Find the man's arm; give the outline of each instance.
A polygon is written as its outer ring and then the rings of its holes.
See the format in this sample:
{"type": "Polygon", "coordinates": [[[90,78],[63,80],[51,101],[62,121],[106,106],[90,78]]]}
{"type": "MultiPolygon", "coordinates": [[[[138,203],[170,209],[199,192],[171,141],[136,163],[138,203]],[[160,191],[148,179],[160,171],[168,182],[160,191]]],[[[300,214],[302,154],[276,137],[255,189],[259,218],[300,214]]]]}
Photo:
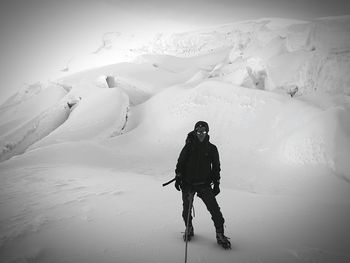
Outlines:
{"type": "Polygon", "coordinates": [[[188,151],[188,145],[185,145],[180,153],[177,163],[175,171],[175,175],[184,174],[185,167],[185,163],[187,159],[188,151]]]}
{"type": "Polygon", "coordinates": [[[211,172],[212,179],[214,183],[220,181],[220,173],[221,169],[220,166],[220,162],[218,150],[216,146],[214,145],[213,144],[212,151],[212,174],[211,172]]]}
{"type": "Polygon", "coordinates": [[[212,180],[214,185],[213,188],[213,192],[215,196],[219,194],[220,192],[220,186],[219,188],[220,182],[220,172],[221,170],[220,165],[219,154],[216,146],[214,145],[213,144],[212,150],[213,154],[212,165],[212,174],[211,172],[212,180]]]}
{"type": "Polygon", "coordinates": [[[188,151],[187,147],[189,146],[185,145],[182,150],[179,156],[175,171],[176,176],[175,179],[175,188],[179,191],[180,191],[182,187],[182,182],[185,168],[185,164],[187,157],[188,151]]]}

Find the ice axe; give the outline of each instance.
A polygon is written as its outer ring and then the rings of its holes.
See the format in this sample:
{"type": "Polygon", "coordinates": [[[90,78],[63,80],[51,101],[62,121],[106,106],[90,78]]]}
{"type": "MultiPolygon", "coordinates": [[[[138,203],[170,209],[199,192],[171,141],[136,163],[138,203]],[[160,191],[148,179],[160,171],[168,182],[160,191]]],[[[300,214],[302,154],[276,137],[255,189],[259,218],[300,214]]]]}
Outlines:
{"type": "Polygon", "coordinates": [[[171,183],[175,181],[176,179],[176,177],[174,177],[174,178],[167,182],[162,184],[163,187],[166,186],[171,183]]]}

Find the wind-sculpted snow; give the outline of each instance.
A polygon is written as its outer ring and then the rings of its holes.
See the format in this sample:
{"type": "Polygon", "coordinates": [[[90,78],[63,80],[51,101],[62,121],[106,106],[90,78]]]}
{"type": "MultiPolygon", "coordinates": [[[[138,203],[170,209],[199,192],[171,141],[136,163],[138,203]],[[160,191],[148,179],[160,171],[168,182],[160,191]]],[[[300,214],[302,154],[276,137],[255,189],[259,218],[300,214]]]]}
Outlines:
{"type": "Polygon", "coordinates": [[[118,88],[110,89],[104,88],[99,88],[94,85],[84,92],[74,90],[65,96],[67,91],[62,92],[63,88],[55,87],[47,88],[38,95],[34,95],[18,105],[5,108],[2,113],[3,121],[7,121],[2,125],[5,134],[1,136],[1,146],[0,161],[6,160],[15,155],[24,153],[28,148],[33,149],[54,143],[78,140],[84,140],[99,137],[112,137],[121,134],[126,124],[129,104],[129,99],[127,95],[118,88]],[[44,107],[52,104],[55,98],[57,103],[46,109],[44,107]],[[84,99],[76,96],[81,94],[85,95],[84,99]]]}
{"type": "MultiPolygon", "coordinates": [[[[170,88],[153,97],[144,104],[130,110],[131,117],[126,128],[126,138],[116,138],[114,142],[107,144],[113,148],[128,147],[132,149],[140,144],[147,145],[162,145],[159,151],[159,155],[164,147],[172,148],[182,144],[187,132],[191,130],[196,120],[204,119],[210,123],[211,129],[210,133],[219,147],[222,154],[222,165],[224,169],[233,170],[236,164],[248,159],[252,162],[284,165],[293,167],[306,166],[323,167],[332,171],[341,177],[347,177],[350,170],[346,160],[350,153],[350,140],[348,135],[350,131],[348,122],[349,100],[340,96],[336,99],[325,94],[311,95],[305,101],[301,99],[294,99],[287,95],[272,93],[255,89],[248,89],[215,80],[202,82],[198,85],[187,84],[170,88]],[[315,103],[321,99],[322,105],[315,103]]],[[[245,178],[235,177],[245,181],[249,179],[246,174],[245,178]]],[[[152,152],[157,155],[157,147],[152,152]]],[[[138,155],[142,154],[139,148],[138,155]]]]}
{"type": "Polygon", "coordinates": [[[62,98],[67,94],[67,91],[60,86],[51,84],[47,87],[43,89],[41,85],[40,86],[34,85],[36,86],[31,85],[25,88],[25,91],[21,90],[18,92],[2,105],[0,107],[0,135],[1,137],[12,132],[15,129],[22,125],[26,122],[36,117],[41,113],[47,109],[53,106],[62,98]]]}
{"type": "Polygon", "coordinates": [[[89,140],[112,137],[122,133],[127,120],[129,101],[128,97],[124,92],[117,88],[113,89],[97,89],[84,97],[74,109],[66,122],[48,136],[31,147],[33,149],[56,143],[72,141],[89,140]]]}
{"type": "Polygon", "coordinates": [[[1,138],[1,146],[0,162],[8,159],[15,155],[17,155],[25,152],[25,151],[29,146],[43,138],[62,124],[68,118],[70,110],[67,105],[58,104],[40,114],[40,115],[33,119],[32,119],[9,134],[1,138]]]}
{"type": "MultiPolygon", "coordinates": [[[[347,97],[340,100],[334,105],[329,98],[327,105],[321,107],[317,105],[313,110],[313,116],[306,121],[302,121],[299,114],[298,121],[300,126],[290,129],[290,134],[283,139],[282,146],[282,155],[288,163],[300,165],[305,165],[324,166],[334,171],[336,174],[350,182],[350,165],[348,161],[348,156],[350,156],[350,123],[349,119],[350,113],[350,101],[347,97]]],[[[292,116],[280,116],[284,119],[289,117],[289,123],[292,116]]],[[[291,110],[296,113],[298,110],[291,110]]]]}
{"type": "MultiPolygon", "coordinates": [[[[82,96],[90,90],[96,87],[109,88],[117,87],[120,88],[129,95],[130,103],[134,105],[141,103],[148,99],[155,94],[170,86],[187,81],[197,70],[187,65],[187,69],[180,73],[172,72],[166,69],[157,66],[152,60],[157,58],[149,57],[150,61],[140,58],[138,63],[119,63],[115,64],[88,70],[77,73],[58,80],[59,84],[70,86],[72,87],[71,93],[73,93],[77,96],[82,96]]],[[[186,63],[182,62],[183,66],[186,63]]]]}
{"type": "Polygon", "coordinates": [[[28,99],[34,98],[32,97],[36,95],[40,95],[44,94],[42,93],[44,86],[42,83],[39,82],[28,85],[24,85],[12,96],[7,99],[1,106],[2,109],[6,109],[6,108],[17,104],[22,103],[28,99]]]}
{"type": "MultiPolygon", "coordinates": [[[[145,54],[133,63],[118,63],[85,71],[68,76],[57,81],[61,85],[70,89],[65,101],[79,99],[66,123],[31,148],[37,148],[54,143],[108,137],[130,132],[139,126],[149,130],[152,124],[158,138],[172,132],[169,127],[179,132],[197,119],[206,119],[215,126],[235,131],[231,143],[220,131],[217,139],[223,141],[228,153],[233,149],[240,150],[248,155],[252,152],[264,152],[268,149],[280,152],[283,144],[286,148],[281,157],[289,163],[299,164],[304,157],[301,151],[314,156],[317,163],[342,173],[348,169],[326,160],[339,159],[336,152],[328,153],[330,146],[325,150],[331,157],[323,158],[315,157],[316,151],[308,149],[317,146],[300,146],[300,141],[306,139],[312,131],[309,127],[307,121],[325,125],[330,121],[326,118],[314,119],[304,112],[317,111],[317,108],[297,101],[288,102],[290,97],[300,97],[321,91],[331,94],[348,94],[350,80],[347,71],[350,62],[348,50],[348,16],[337,19],[320,19],[309,22],[299,21],[264,19],[257,21],[247,21],[210,29],[173,35],[169,39],[159,35],[157,40],[153,45],[153,51],[158,54],[145,54]],[[296,129],[303,134],[301,139],[295,140],[290,137],[295,131],[286,130],[282,118],[295,121],[304,120],[301,125],[289,128],[296,129]],[[285,134],[281,137],[271,145],[276,134],[285,134]],[[302,112],[296,116],[300,119],[295,119],[295,112],[302,112]],[[300,110],[294,105],[300,105],[300,110]],[[170,54],[181,55],[176,57],[170,54]]],[[[334,125],[341,127],[346,118],[339,119],[334,125]]],[[[10,119],[3,127],[11,126],[17,120],[10,119]]],[[[6,150],[12,148],[16,143],[7,142],[6,150]]],[[[114,49],[112,41],[108,49],[114,49]]],[[[337,137],[343,132],[331,135],[337,137]]],[[[139,138],[143,138],[148,134],[144,134],[139,138]]]]}
{"type": "Polygon", "coordinates": [[[178,57],[166,55],[145,55],[141,56],[140,60],[144,60],[151,63],[155,66],[169,71],[179,73],[193,69],[205,69],[210,70],[218,64],[226,60],[230,51],[229,47],[222,49],[217,50],[208,54],[201,55],[194,57],[178,57]]]}
{"type": "MultiPolygon", "coordinates": [[[[41,84],[30,85],[13,96],[0,108],[1,153],[0,176],[0,262],[180,262],[184,246],[182,239],[181,196],[173,187],[162,188],[161,183],[174,177],[175,164],[188,134],[198,120],[208,121],[210,139],[219,149],[221,165],[221,194],[217,197],[225,218],[225,234],[231,238],[234,251],[226,253],[215,247],[215,231],[209,216],[201,215],[205,207],[198,203],[199,216],[195,218],[195,236],[190,245],[189,259],[200,262],[349,262],[349,226],[350,152],[349,17],[315,19],[310,22],[279,19],[266,19],[237,23],[190,33],[176,34],[167,39],[160,35],[152,46],[137,51],[143,55],[133,62],[111,64],[76,73],[57,80],[44,90],[41,84]]],[[[119,34],[112,34],[105,37],[101,47],[88,57],[107,55],[110,61],[114,59],[110,52],[118,45],[119,34]]]]}
{"type": "Polygon", "coordinates": [[[22,102],[11,106],[2,107],[1,117],[2,123],[1,127],[2,134],[0,138],[0,162],[8,159],[15,155],[24,153],[29,146],[47,135],[63,123],[68,118],[69,112],[69,107],[65,104],[57,102],[66,94],[66,91],[59,87],[54,86],[44,90],[37,95],[33,95],[22,102]]]}
{"type": "Polygon", "coordinates": [[[199,31],[177,34],[170,36],[159,36],[153,46],[153,52],[163,54],[171,54],[179,56],[196,56],[210,53],[221,48],[232,48],[227,60],[222,62],[215,72],[215,76],[219,77],[236,85],[242,85],[246,87],[279,91],[280,90],[289,93],[291,89],[298,88],[297,95],[308,94],[318,90],[334,94],[350,94],[349,75],[344,72],[350,67],[349,57],[350,45],[349,15],[338,18],[316,19],[312,21],[299,21],[264,19],[257,21],[247,21],[199,31]],[[248,64],[251,60],[260,62],[254,65],[248,64]],[[256,79],[260,79],[260,85],[253,85],[256,79]],[[237,65],[242,72],[238,72],[237,65]],[[254,73],[249,75],[248,70],[254,73]]]}

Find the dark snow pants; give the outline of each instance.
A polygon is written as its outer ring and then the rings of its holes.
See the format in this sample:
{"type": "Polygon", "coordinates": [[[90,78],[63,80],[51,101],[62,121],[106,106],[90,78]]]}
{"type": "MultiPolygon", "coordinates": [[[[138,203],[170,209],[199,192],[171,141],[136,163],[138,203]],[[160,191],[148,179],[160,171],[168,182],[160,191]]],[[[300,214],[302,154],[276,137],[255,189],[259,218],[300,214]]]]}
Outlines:
{"type": "MultiPolygon", "coordinates": [[[[223,216],[221,212],[215,196],[213,192],[211,187],[207,185],[202,185],[200,186],[193,186],[195,187],[184,186],[182,190],[183,209],[182,216],[186,225],[189,209],[190,199],[189,195],[197,193],[197,196],[202,199],[211,215],[215,227],[217,232],[223,232],[224,220],[223,216]]],[[[189,223],[190,227],[192,224],[192,216],[190,213],[189,223]]]]}

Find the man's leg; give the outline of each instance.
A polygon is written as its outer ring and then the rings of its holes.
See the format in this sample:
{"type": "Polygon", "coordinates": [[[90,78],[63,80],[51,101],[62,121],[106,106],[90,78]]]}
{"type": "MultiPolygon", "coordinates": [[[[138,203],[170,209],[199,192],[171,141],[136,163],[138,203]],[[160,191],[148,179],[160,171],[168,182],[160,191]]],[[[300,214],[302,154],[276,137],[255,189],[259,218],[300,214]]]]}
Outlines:
{"type": "Polygon", "coordinates": [[[187,189],[183,189],[182,193],[183,209],[182,215],[185,225],[187,224],[188,214],[190,212],[189,222],[189,226],[192,226],[192,215],[190,210],[189,212],[190,199],[190,195],[192,194],[193,196],[193,193],[190,193],[191,192],[187,189]]]}
{"type": "Polygon", "coordinates": [[[216,235],[217,243],[226,249],[231,249],[231,244],[229,240],[229,238],[224,235],[224,219],[220,210],[220,208],[216,200],[216,198],[210,187],[205,187],[197,194],[203,201],[205,204],[209,212],[211,213],[212,217],[216,230],[216,235]]]}
{"type": "Polygon", "coordinates": [[[192,239],[190,238],[194,236],[194,231],[192,223],[192,216],[191,211],[193,203],[194,195],[196,193],[189,191],[187,191],[183,189],[182,193],[183,205],[183,211],[182,216],[185,223],[186,228],[185,232],[183,236],[184,241],[189,241],[192,239]]]}
{"type": "Polygon", "coordinates": [[[225,221],[221,212],[215,196],[210,187],[205,187],[200,190],[197,195],[202,199],[211,215],[217,232],[221,232],[223,233],[224,228],[223,230],[224,223],[225,221]]]}

